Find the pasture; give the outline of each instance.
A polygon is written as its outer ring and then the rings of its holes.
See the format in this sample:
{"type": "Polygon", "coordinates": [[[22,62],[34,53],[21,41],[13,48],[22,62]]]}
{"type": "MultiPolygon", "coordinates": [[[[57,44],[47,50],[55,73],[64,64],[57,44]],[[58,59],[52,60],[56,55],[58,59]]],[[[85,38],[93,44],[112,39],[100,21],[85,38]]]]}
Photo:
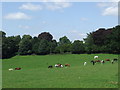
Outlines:
{"type": "Polygon", "coordinates": [[[118,58],[118,55],[110,54],[76,54],[78,55],[72,54],[65,54],[63,55],[51,55],[39,56],[35,55],[27,56],[16,56],[10,59],[5,59],[2,61],[3,67],[3,71],[2,75],[3,83],[2,81],[3,86],[1,87],[6,88],[118,88],[118,62],[116,62],[113,64],[110,63],[112,62],[105,62],[105,64],[103,65],[99,63],[92,65],[93,64],[89,62],[92,60],[94,60],[94,56],[97,55],[99,56],[99,60],[111,59],[118,58]],[[66,67],[61,68],[57,68],[53,66],[53,68],[48,68],[49,65],[54,65],[57,63],[65,64],[69,64],[72,66],[65,68],[66,67]],[[7,69],[12,68],[17,68],[15,67],[19,67],[23,68],[20,70],[16,70],[10,71],[7,69]],[[88,62],[87,63],[84,67],[84,62],[88,62]]]}

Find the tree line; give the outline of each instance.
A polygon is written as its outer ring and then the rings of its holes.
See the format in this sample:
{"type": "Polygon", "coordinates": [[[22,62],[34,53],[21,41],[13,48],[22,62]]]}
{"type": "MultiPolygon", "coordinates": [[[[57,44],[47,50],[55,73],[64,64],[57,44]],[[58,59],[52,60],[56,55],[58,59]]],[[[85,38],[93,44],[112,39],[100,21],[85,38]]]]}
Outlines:
{"type": "Polygon", "coordinates": [[[70,41],[66,36],[59,38],[59,41],[54,40],[52,35],[48,32],[44,32],[40,34],[36,37],[37,36],[33,37],[29,35],[23,35],[21,39],[20,35],[14,36],[10,36],[6,37],[6,33],[2,31],[0,31],[1,34],[0,35],[2,38],[2,58],[9,58],[16,55],[39,55],[56,54],[60,54],[69,53],[76,54],[89,53],[87,54],[94,53],[112,53],[119,54],[120,52],[120,25],[118,25],[112,28],[106,29],[105,28],[101,28],[95,31],[88,33],[86,39],[85,37],[83,41],[77,40],[76,40],[73,42],[70,41]]]}

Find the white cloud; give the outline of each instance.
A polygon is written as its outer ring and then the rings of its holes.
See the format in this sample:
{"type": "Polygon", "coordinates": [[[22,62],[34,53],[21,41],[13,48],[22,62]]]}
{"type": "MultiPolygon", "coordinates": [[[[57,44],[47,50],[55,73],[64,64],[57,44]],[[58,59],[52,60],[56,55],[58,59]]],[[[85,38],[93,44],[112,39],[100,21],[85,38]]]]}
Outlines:
{"type": "Polygon", "coordinates": [[[51,2],[49,3],[44,3],[46,8],[46,9],[51,10],[57,10],[70,7],[72,4],[68,2],[51,2]]]}
{"type": "Polygon", "coordinates": [[[106,16],[107,15],[112,15],[117,16],[118,14],[118,7],[110,7],[106,8],[103,12],[102,15],[106,16]]]}
{"type": "Polygon", "coordinates": [[[34,11],[46,9],[49,10],[54,10],[52,11],[57,10],[62,10],[62,9],[70,7],[72,4],[73,3],[67,2],[58,1],[60,2],[55,1],[51,2],[50,2],[47,0],[44,1],[44,3],[43,1],[41,5],[31,4],[33,3],[27,3],[20,6],[19,9],[29,10],[34,11]]]}
{"type": "Polygon", "coordinates": [[[30,27],[26,25],[19,25],[18,27],[22,29],[29,29],[30,27]]]}
{"type": "Polygon", "coordinates": [[[20,9],[31,10],[31,11],[42,10],[42,6],[40,5],[36,5],[29,3],[25,3],[27,4],[24,4],[18,8],[20,9]]]}
{"type": "Polygon", "coordinates": [[[102,8],[102,15],[105,16],[109,15],[116,16],[118,15],[118,3],[116,1],[118,0],[110,0],[114,2],[103,3],[105,2],[99,3],[98,2],[98,7],[102,8]]]}
{"type": "Polygon", "coordinates": [[[16,12],[18,13],[11,13],[5,16],[4,18],[7,19],[15,19],[13,20],[19,19],[17,20],[26,19],[31,19],[31,17],[27,15],[26,14],[21,12],[16,12]]]}

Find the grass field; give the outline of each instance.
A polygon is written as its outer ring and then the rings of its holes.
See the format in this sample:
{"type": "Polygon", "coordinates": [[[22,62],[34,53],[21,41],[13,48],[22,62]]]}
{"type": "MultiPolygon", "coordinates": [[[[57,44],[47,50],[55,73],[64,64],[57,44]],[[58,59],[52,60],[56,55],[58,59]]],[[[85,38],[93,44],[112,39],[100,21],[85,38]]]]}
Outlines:
{"type": "Polygon", "coordinates": [[[96,55],[100,56],[99,57],[99,60],[110,58],[108,59],[118,58],[118,55],[111,54],[77,54],[79,55],[71,54],[66,54],[64,55],[55,55],[35,56],[16,56],[10,59],[7,59],[3,60],[2,64],[3,64],[3,88],[118,88],[118,63],[111,64],[110,62],[106,62],[104,65],[96,63],[94,66],[89,62],[94,59],[92,58],[96,55]],[[65,68],[55,68],[55,67],[51,69],[48,68],[49,65],[54,65],[57,63],[65,64],[68,63],[72,66],[71,67],[65,68]],[[21,67],[22,69],[23,70],[18,70],[8,71],[9,68],[14,68],[16,67],[21,67]],[[86,60],[87,64],[86,66],[83,66],[83,64],[86,60]]]}

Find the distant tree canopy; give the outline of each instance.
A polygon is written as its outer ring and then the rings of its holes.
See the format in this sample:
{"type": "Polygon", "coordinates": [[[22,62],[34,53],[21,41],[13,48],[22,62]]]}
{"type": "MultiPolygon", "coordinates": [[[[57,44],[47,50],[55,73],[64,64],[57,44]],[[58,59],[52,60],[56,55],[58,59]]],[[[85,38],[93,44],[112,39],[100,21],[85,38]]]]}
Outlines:
{"type": "Polygon", "coordinates": [[[59,45],[70,44],[71,43],[69,39],[65,36],[63,38],[62,36],[59,40],[59,45]]]}
{"type": "Polygon", "coordinates": [[[72,51],[71,50],[71,43],[69,39],[65,36],[63,38],[62,36],[59,40],[58,45],[58,49],[57,47],[58,52],[63,53],[72,51]]]}
{"type": "Polygon", "coordinates": [[[39,33],[38,37],[40,40],[44,40],[43,39],[48,41],[52,41],[53,37],[49,32],[44,32],[40,34],[39,33]]]}
{"type": "Polygon", "coordinates": [[[86,52],[85,51],[85,47],[83,43],[83,41],[75,40],[72,45],[72,53],[74,54],[78,54],[86,52]]]}
{"type": "Polygon", "coordinates": [[[16,54],[18,51],[19,47],[19,43],[21,39],[19,35],[17,36],[6,37],[5,35],[6,34],[2,35],[2,58],[9,58],[15,55],[16,55],[16,54]]]}
{"type": "Polygon", "coordinates": [[[61,37],[60,38],[58,42],[55,40],[53,40],[53,36],[48,32],[44,32],[38,35],[38,37],[33,37],[33,38],[29,35],[23,35],[21,39],[20,35],[16,36],[12,36],[6,37],[6,33],[2,31],[0,31],[0,35],[2,39],[0,39],[1,42],[2,40],[2,58],[9,58],[16,55],[28,55],[35,54],[39,55],[54,54],[61,53],[59,54],[70,53],[76,54],[87,53],[114,53],[119,54],[120,52],[120,25],[116,25],[118,26],[109,29],[101,28],[93,32],[87,33],[87,36],[88,37],[84,38],[84,42],[86,43],[83,43],[83,41],[77,40],[76,40],[72,42],[65,36],[61,37]]]}
{"type": "Polygon", "coordinates": [[[85,40],[86,47],[86,51],[89,53],[120,53],[120,48],[119,44],[120,46],[120,40],[119,42],[120,38],[120,35],[119,37],[120,33],[120,25],[117,26],[109,29],[104,29],[104,28],[96,30],[95,32],[92,32],[88,34],[87,38],[83,39],[85,40]]]}
{"type": "Polygon", "coordinates": [[[24,35],[21,40],[19,44],[19,48],[18,53],[21,55],[31,54],[32,52],[32,37],[29,35],[24,35]]]}
{"type": "Polygon", "coordinates": [[[104,45],[107,37],[109,35],[112,33],[112,29],[107,29],[107,30],[103,28],[100,28],[100,29],[92,33],[92,37],[93,37],[94,44],[99,46],[104,45]]]}

